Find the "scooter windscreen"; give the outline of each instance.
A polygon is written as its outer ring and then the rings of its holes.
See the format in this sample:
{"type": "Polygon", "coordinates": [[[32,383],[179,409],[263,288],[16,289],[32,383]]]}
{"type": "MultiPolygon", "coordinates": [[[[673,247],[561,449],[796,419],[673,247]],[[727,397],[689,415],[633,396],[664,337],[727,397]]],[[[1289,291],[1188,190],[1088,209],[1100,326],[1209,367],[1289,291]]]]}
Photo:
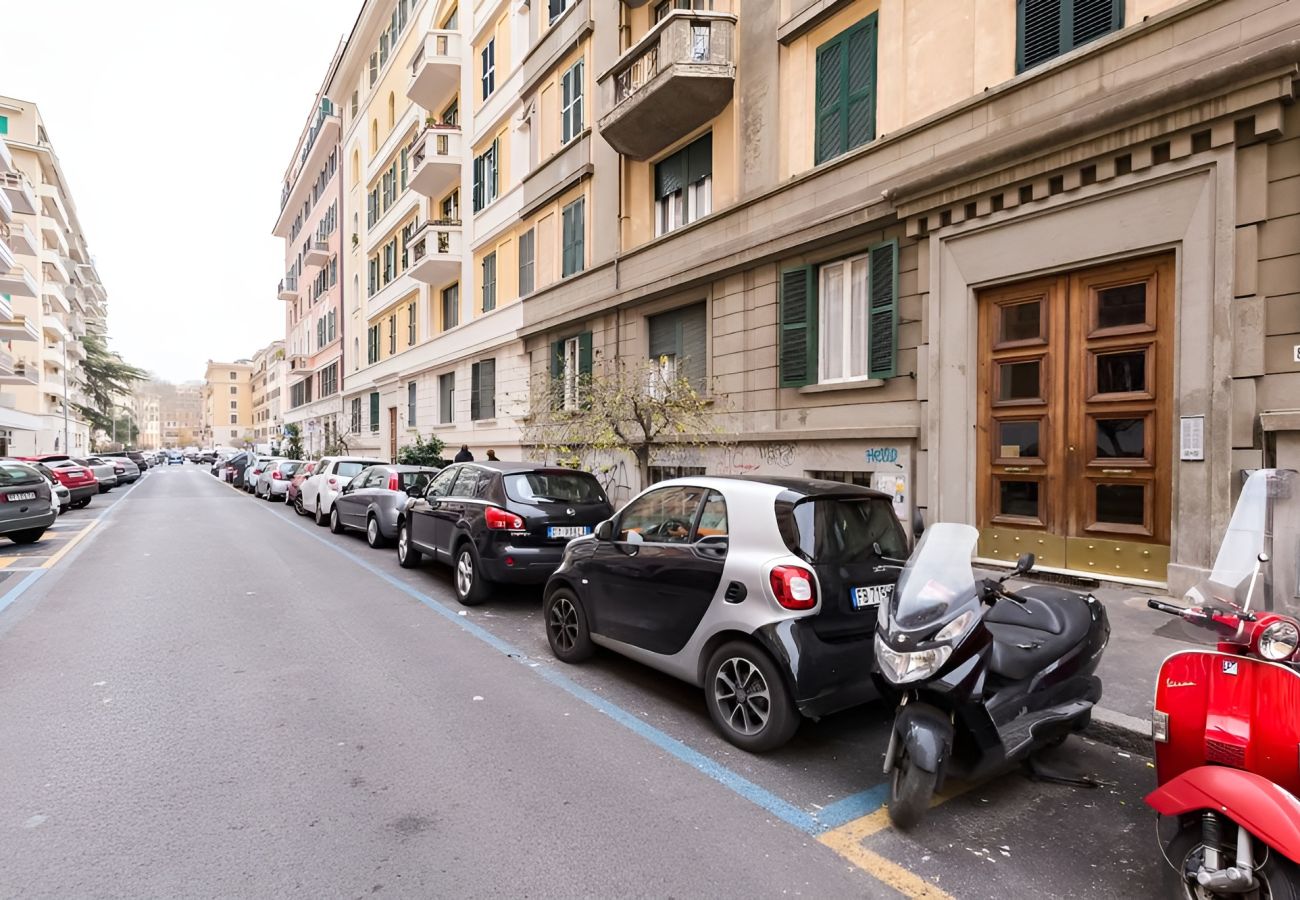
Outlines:
{"type": "Polygon", "coordinates": [[[979,537],[978,531],[970,525],[951,523],[937,523],[926,530],[900,576],[889,618],[903,630],[912,631],[940,622],[953,610],[968,603],[976,592],[976,584],[971,562],[979,537]]]}

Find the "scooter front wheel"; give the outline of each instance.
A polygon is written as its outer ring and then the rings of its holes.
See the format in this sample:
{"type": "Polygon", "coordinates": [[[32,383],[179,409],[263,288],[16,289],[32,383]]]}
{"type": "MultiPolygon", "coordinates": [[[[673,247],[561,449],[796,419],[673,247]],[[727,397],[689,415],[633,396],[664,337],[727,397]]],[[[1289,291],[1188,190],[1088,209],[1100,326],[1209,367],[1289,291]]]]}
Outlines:
{"type": "MultiPolygon", "coordinates": [[[[1192,877],[1204,862],[1205,847],[1202,841],[1202,828],[1199,817],[1191,817],[1166,847],[1168,865],[1164,866],[1165,876],[1166,896],[1184,898],[1188,900],[1241,897],[1241,893],[1230,894],[1211,891],[1197,885],[1192,877]]],[[[1256,839],[1254,843],[1256,854],[1254,874],[1258,884],[1256,896],[1263,900],[1300,900],[1300,866],[1256,839]]],[[[1227,866],[1236,862],[1229,848],[1235,845],[1235,826],[1231,838],[1222,841],[1222,865],[1227,866]]]]}
{"type": "Polygon", "coordinates": [[[928,772],[916,765],[907,754],[903,753],[894,766],[888,812],[891,822],[898,828],[905,831],[914,828],[921,820],[930,806],[937,786],[938,773],[928,772]]]}

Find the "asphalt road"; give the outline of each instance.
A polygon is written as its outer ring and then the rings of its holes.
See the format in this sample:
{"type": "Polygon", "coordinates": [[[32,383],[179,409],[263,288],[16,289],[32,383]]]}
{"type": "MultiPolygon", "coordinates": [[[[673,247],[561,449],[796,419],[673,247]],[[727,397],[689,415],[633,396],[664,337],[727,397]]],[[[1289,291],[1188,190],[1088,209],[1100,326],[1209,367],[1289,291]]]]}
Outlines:
{"type": "Polygon", "coordinates": [[[879,769],[890,711],[873,706],[806,724],[789,747],[763,758],[736,751],[713,734],[698,691],[604,653],[579,668],[555,663],[546,648],[535,591],[505,591],[474,611],[456,606],[445,570],[400,570],[393,550],[370,550],[360,538],[332,535],[281,505],[252,500],[192,466],[158,470],[104,507],[96,524],[28,586],[0,584],[0,675],[0,897],[224,897],[501,896],[1133,897],[1154,895],[1157,875],[1151,818],[1140,803],[1152,777],[1148,761],[1073,737],[1056,755],[1060,767],[1101,778],[1094,791],[1031,782],[1015,772],[985,785],[957,786],[916,833],[903,836],[886,827],[879,769]]]}

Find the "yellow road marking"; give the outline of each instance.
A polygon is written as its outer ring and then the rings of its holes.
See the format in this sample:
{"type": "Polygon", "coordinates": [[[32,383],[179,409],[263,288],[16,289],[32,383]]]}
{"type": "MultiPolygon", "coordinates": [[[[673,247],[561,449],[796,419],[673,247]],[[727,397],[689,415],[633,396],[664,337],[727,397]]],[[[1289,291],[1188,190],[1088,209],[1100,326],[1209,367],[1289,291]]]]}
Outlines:
{"type": "Polygon", "coordinates": [[[46,569],[51,568],[65,555],[73,549],[91,530],[96,525],[98,520],[91,520],[86,527],[69,539],[64,545],[40,566],[46,569]]]}
{"type": "Polygon", "coordinates": [[[8,557],[4,558],[0,558],[0,569],[6,568],[15,562],[20,557],[8,557]]]}

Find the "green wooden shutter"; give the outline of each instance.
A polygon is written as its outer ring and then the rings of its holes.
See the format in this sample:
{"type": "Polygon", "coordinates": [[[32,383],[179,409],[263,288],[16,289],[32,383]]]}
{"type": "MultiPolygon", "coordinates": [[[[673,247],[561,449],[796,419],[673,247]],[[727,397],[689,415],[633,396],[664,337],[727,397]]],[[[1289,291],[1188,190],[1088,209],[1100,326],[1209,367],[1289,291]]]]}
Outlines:
{"type": "Polygon", "coordinates": [[[843,90],[842,74],[843,44],[837,39],[818,48],[816,56],[816,75],[815,108],[816,112],[815,165],[837,156],[844,151],[844,139],[841,114],[843,90]]]}
{"type": "Polygon", "coordinates": [[[373,432],[379,430],[380,408],[380,396],[378,392],[374,392],[369,395],[370,403],[370,430],[373,432]]]}
{"type": "Polygon", "coordinates": [[[887,379],[895,376],[897,356],[898,246],[897,241],[890,241],[870,248],[870,291],[868,365],[868,378],[887,379]]]}
{"type": "Polygon", "coordinates": [[[850,30],[846,36],[846,103],[845,114],[846,150],[869,143],[875,136],[876,52],[877,41],[876,20],[874,13],[860,26],[850,30]]]}
{"type": "Polygon", "coordinates": [[[478,420],[480,416],[480,363],[473,363],[471,369],[471,396],[470,401],[471,411],[471,420],[478,420]]]}
{"type": "Polygon", "coordinates": [[[578,358],[580,375],[591,375],[593,368],[593,335],[590,331],[581,333],[578,337],[579,343],[579,351],[578,358]]]}
{"type": "Polygon", "coordinates": [[[816,270],[811,265],[784,270],[781,274],[779,314],[780,318],[779,351],[780,387],[800,387],[817,381],[817,322],[816,270]]]}
{"type": "Polygon", "coordinates": [[[1123,27],[1124,0],[1017,0],[1016,71],[1022,72],[1123,27]]]}

